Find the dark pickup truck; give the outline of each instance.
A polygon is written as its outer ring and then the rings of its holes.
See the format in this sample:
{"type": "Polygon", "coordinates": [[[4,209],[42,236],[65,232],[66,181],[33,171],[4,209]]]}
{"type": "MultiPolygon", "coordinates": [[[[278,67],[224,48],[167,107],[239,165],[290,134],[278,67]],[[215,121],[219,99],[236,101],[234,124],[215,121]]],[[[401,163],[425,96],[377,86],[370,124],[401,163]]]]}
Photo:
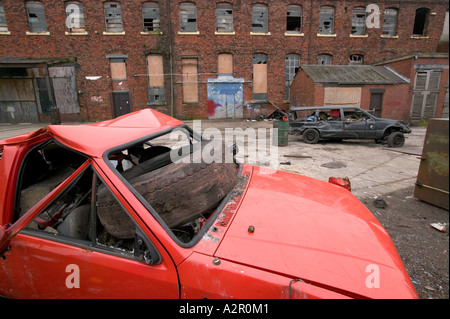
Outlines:
{"type": "Polygon", "coordinates": [[[405,139],[404,133],[411,133],[410,125],[406,121],[378,118],[356,106],[321,106],[319,107],[292,107],[290,110],[290,116],[289,133],[294,134],[303,135],[303,141],[310,144],[317,143],[320,139],[327,140],[358,139],[371,139],[381,143],[387,143],[389,147],[400,147],[404,145],[405,139]]]}

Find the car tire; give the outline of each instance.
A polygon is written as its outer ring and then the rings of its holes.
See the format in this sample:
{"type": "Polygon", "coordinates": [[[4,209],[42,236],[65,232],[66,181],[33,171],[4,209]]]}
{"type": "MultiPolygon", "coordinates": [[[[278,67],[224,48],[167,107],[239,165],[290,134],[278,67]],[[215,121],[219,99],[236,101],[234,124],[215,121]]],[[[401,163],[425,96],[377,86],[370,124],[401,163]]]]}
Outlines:
{"type": "Polygon", "coordinates": [[[394,132],[393,132],[388,136],[387,141],[389,147],[393,147],[393,148],[397,147],[401,147],[404,145],[405,139],[404,134],[398,131],[394,132]]]}
{"type": "MultiPolygon", "coordinates": [[[[189,163],[172,163],[128,180],[131,185],[154,209],[169,228],[181,226],[211,212],[219,205],[221,201],[233,188],[237,180],[237,169],[235,163],[218,162],[206,163],[198,158],[199,154],[194,154],[189,163]]],[[[101,223],[109,234],[117,238],[133,238],[135,234],[135,225],[129,222],[127,217],[122,208],[114,198],[110,192],[103,187],[99,192],[99,200],[97,213],[101,223]]],[[[223,160],[227,150],[223,146],[223,160]]]]}
{"type": "Polygon", "coordinates": [[[318,142],[320,137],[318,131],[314,129],[308,129],[303,132],[303,141],[306,143],[310,144],[314,144],[318,142]]]}

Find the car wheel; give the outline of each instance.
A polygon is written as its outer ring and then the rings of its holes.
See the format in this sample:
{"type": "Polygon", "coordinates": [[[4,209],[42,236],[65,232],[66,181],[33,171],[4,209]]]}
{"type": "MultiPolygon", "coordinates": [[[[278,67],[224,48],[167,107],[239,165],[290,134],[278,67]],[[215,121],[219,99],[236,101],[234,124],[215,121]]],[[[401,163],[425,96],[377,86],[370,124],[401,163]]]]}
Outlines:
{"type": "Polygon", "coordinates": [[[405,139],[404,134],[400,132],[396,131],[397,132],[393,132],[389,135],[387,140],[389,148],[390,147],[401,147],[404,145],[405,139]]]}
{"type": "Polygon", "coordinates": [[[310,144],[314,144],[318,142],[320,137],[318,131],[314,129],[308,129],[304,131],[303,136],[303,141],[306,143],[310,144]]]}
{"type": "MultiPolygon", "coordinates": [[[[204,163],[203,158],[198,158],[201,152],[195,152],[192,156],[192,160],[188,163],[172,163],[127,180],[131,185],[152,207],[158,214],[169,228],[181,226],[211,212],[219,205],[221,201],[233,188],[237,180],[237,171],[235,163],[225,163],[225,154],[228,150],[223,147],[223,162],[204,163]]],[[[109,192],[103,186],[99,191],[98,216],[102,224],[110,235],[119,238],[134,238],[135,226],[131,223],[123,223],[124,212],[121,207],[109,192]]]]}

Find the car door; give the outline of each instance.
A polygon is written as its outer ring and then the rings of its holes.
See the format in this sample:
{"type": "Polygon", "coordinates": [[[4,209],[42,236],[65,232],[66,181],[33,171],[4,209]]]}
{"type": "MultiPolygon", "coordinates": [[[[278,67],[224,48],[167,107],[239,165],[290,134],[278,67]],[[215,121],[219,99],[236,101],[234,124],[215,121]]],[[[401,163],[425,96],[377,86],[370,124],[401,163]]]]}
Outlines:
{"type": "Polygon", "coordinates": [[[349,109],[344,109],[344,134],[345,138],[360,139],[364,139],[369,137],[370,133],[368,130],[368,122],[367,122],[370,117],[359,109],[355,108],[356,109],[351,108],[349,109]]]}
{"type": "MultiPolygon", "coordinates": [[[[2,246],[7,248],[1,252],[0,271],[0,295],[15,298],[178,298],[178,279],[175,267],[170,257],[164,249],[136,216],[125,200],[114,189],[102,172],[95,169],[95,163],[88,159],[68,177],[61,182],[29,209],[18,217],[6,230],[2,227],[2,246]],[[96,212],[97,208],[101,204],[102,198],[96,195],[101,191],[111,192],[117,201],[117,206],[110,208],[123,210],[123,215],[116,225],[106,227],[96,212]]],[[[28,186],[24,177],[19,177],[18,184],[29,187],[18,187],[17,205],[26,206],[28,198],[26,190],[33,186],[33,194],[39,196],[43,186],[38,183],[32,183],[28,186]]]]}

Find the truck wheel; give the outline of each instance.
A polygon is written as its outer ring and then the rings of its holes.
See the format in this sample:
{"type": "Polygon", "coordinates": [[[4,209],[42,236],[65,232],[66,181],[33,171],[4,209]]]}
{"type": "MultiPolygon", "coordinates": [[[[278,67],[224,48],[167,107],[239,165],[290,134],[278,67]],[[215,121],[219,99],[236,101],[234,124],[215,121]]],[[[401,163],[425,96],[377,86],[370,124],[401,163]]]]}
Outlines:
{"type": "Polygon", "coordinates": [[[404,134],[400,132],[396,131],[397,132],[392,132],[388,137],[387,142],[389,147],[401,147],[404,145],[405,139],[404,134]]]}
{"type": "Polygon", "coordinates": [[[318,142],[320,137],[318,131],[314,129],[308,129],[304,131],[303,136],[303,141],[306,143],[310,144],[314,144],[318,142]]]}

